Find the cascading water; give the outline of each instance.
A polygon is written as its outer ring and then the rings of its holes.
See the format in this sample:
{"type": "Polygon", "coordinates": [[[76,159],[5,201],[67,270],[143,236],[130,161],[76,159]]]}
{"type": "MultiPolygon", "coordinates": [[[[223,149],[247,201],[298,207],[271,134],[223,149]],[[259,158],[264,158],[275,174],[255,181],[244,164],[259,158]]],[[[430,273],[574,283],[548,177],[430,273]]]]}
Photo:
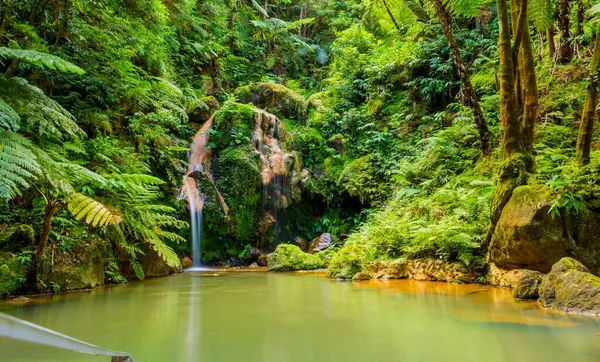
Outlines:
{"type": "Polygon", "coordinates": [[[196,171],[204,174],[205,170],[204,166],[208,159],[209,151],[206,147],[209,138],[208,131],[212,128],[213,118],[211,117],[201,128],[196,134],[190,150],[190,157],[188,171],[183,180],[184,188],[188,198],[190,214],[190,221],[192,233],[192,259],[194,268],[199,268],[202,266],[201,259],[202,222],[203,218],[202,212],[204,204],[201,193],[196,180],[193,175],[196,171]]]}
{"type": "Polygon", "coordinates": [[[256,140],[256,148],[260,156],[260,165],[263,182],[263,200],[265,220],[270,220],[274,231],[274,238],[276,242],[280,241],[283,221],[283,210],[287,207],[286,188],[287,181],[286,180],[285,156],[279,145],[279,138],[283,131],[276,116],[261,110],[255,110],[256,122],[255,136],[256,140]]]}

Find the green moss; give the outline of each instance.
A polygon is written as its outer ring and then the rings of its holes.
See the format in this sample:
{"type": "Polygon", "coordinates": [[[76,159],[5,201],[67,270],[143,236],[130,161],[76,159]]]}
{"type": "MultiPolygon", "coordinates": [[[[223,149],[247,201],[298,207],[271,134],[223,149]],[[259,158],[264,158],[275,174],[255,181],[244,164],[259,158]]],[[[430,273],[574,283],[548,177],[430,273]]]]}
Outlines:
{"type": "Polygon", "coordinates": [[[237,99],[243,103],[251,103],[260,108],[268,111],[272,113],[293,119],[300,120],[304,119],[306,116],[308,104],[301,95],[290,89],[280,84],[270,83],[255,83],[238,88],[235,93],[237,99]]]}
{"type": "Polygon", "coordinates": [[[503,162],[498,171],[498,181],[492,202],[490,214],[492,225],[496,225],[504,208],[512,196],[513,192],[518,186],[525,185],[527,182],[528,177],[533,167],[533,160],[531,155],[517,153],[503,162]]]}
{"type": "Polygon", "coordinates": [[[17,255],[10,253],[0,253],[0,297],[12,294],[18,291],[18,290],[25,281],[29,268],[28,263],[24,261],[20,261],[17,255]]]}
{"type": "Polygon", "coordinates": [[[215,115],[213,127],[210,136],[210,143],[215,145],[219,148],[225,148],[231,145],[233,146],[251,142],[251,131],[254,127],[255,122],[255,118],[253,114],[252,107],[248,105],[229,102],[224,105],[215,115]]]}
{"type": "Polygon", "coordinates": [[[284,271],[309,270],[318,269],[324,267],[324,262],[317,256],[305,253],[297,246],[289,244],[279,244],[274,252],[267,256],[268,262],[268,270],[277,272],[284,271]]]}
{"type": "Polygon", "coordinates": [[[367,269],[367,254],[365,249],[360,245],[345,245],[331,260],[328,269],[328,277],[334,278],[351,279],[357,272],[365,272],[367,269]]]}
{"type": "Polygon", "coordinates": [[[6,226],[0,230],[0,250],[3,251],[17,252],[30,247],[35,243],[35,230],[29,225],[24,224],[18,225],[6,226]]]}
{"type": "Polygon", "coordinates": [[[323,251],[318,252],[314,254],[316,256],[323,261],[324,267],[329,267],[331,261],[335,256],[337,253],[339,251],[332,247],[329,248],[323,251]]]}

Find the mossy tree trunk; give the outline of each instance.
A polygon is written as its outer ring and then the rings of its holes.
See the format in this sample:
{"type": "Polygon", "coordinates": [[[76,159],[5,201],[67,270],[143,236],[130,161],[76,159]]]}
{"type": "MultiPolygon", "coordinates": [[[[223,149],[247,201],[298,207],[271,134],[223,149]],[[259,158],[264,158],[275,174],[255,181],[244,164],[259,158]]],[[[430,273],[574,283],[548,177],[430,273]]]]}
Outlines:
{"type": "Polygon", "coordinates": [[[440,0],[432,0],[432,3],[441,25],[443,33],[448,42],[455,67],[460,78],[463,95],[462,99],[464,104],[472,109],[475,123],[478,129],[483,157],[489,156],[490,150],[490,137],[489,130],[475,92],[470,81],[470,75],[462,59],[459,48],[453,34],[448,13],[440,0]]]}
{"type": "Polygon", "coordinates": [[[556,47],[554,37],[554,31],[553,26],[551,26],[546,29],[546,36],[548,44],[549,59],[553,62],[556,54],[556,47]]]}
{"type": "Polygon", "coordinates": [[[587,87],[586,96],[582,113],[582,118],[580,123],[576,148],[576,157],[578,165],[585,165],[590,163],[590,153],[598,99],[598,88],[600,85],[600,37],[596,35],[594,47],[594,52],[590,66],[590,81],[587,87]]]}
{"type": "Polygon", "coordinates": [[[527,179],[534,166],[533,158],[531,152],[533,145],[533,131],[537,109],[537,87],[535,79],[534,57],[527,15],[527,0],[511,0],[512,10],[511,14],[513,27],[511,36],[509,25],[509,13],[507,0],[497,0],[499,31],[500,89],[500,120],[502,132],[502,147],[505,158],[498,171],[498,182],[492,203],[491,212],[491,225],[487,239],[488,243],[503,210],[510,199],[515,188],[527,183],[527,179]],[[511,37],[514,42],[511,46],[511,37]]]}

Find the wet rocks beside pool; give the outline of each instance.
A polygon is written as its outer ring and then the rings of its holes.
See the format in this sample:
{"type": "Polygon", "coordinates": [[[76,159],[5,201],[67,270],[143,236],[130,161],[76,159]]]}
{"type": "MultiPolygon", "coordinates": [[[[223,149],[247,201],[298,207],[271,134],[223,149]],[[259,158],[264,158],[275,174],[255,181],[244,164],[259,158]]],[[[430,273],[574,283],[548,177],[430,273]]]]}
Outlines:
{"type": "Polygon", "coordinates": [[[552,266],[550,273],[543,277],[539,290],[539,301],[544,307],[567,312],[578,312],[600,314],[600,278],[590,273],[587,267],[575,260],[567,257],[562,259],[552,266]]]}
{"type": "Polygon", "coordinates": [[[328,248],[332,245],[333,241],[332,235],[328,233],[323,233],[318,237],[312,240],[312,241],[308,247],[308,252],[312,254],[319,251],[322,251],[328,248]]]}
{"type": "Polygon", "coordinates": [[[538,290],[541,283],[544,275],[538,271],[528,270],[524,270],[513,289],[513,298],[525,300],[528,299],[537,299],[539,296],[538,290]]]}
{"type": "Polygon", "coordinates": [[[367,267],[369,274],[375,279],[408,279],[428,281],[456,282],[463,283],[475,283],[477,279],[477,274],[471,271],[462,262],[447,262],[439,259],[427,258],[422,259],[386,261],[370,263],[367,267]]]}
{"type": "Polygon", "coordinates": [[[298,246],[302,251],[306,252],[308,249],[308,241],[304,238],[300,236],[297,236],[293,238],[291,243],[294,245],[298,246]]]}
{"type": "Polygon", "coordinates": [[[188,257],[186,256],[182,258],[181,262],[183,269],[188,269],[192,267],[193,265],[193,261],[188,257]]]}
{"type": "Polygon", "coordinates": [[[287,271],[308,270],[312,270],[322,268],[324,264],[322,260],[315,255],[304,253],[298,246],[289,244],[281,244],[276,247],[275,251],[267,256],[268,262],[268,271],[287,271]]]}
{"type": "Polygon", "coordinates": [[[266,267],[268,264],[268,260],[266,255],[263,255],[259,256],[256,263],[261,267],[266,267]]]}
{"type": "Polygon", "coordinates": [[[352,281],[361,281],[370,280],[371,278],[371,277],[368,273],[360,272],[358,273],[357,273],[352,277],[352,281]]]}

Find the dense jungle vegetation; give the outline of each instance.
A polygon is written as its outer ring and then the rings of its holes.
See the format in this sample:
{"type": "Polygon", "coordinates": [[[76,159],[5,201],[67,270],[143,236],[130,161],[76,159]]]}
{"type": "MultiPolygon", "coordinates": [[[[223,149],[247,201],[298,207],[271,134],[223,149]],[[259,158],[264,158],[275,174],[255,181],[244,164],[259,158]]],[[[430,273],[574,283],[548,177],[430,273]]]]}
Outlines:
{"type": "Polygon", "coordinates": [[[64,291],[65,270],[99,263],[105,283],[119,283],[148,274],[143,258],[153,252],[173,268],[189,253],[189,215],[180,193],[191,141],[198,128],[219,107],[208,147],[214,152],[215,188],[199,182],[206,197],[202,259],[207,264],[243,264],[252,247],[270,252],[279,243],[331,233],[335,243],[315,266],[329,265],[331,276],[349,276],[363,269],[366,261],[422,257],[459,260],[474,270],[485,269],[487,248],[500,215],[516,187],[527,184],[540,186],[553,198],[552,216],[595,208],[600,162],[594,127],[598,97],[600,52],[593,52],[600,40],[595,4],[580,0],[297,0],[0,0],[0,234],[0,295],[36,290],[64,291]],[[252,97],[281,98],[259,107],[277,115],[286,131],[278,130],[282,147],[295,155],[293,189],[283,211],[277,212],[277,233],[265,229],[263,186],[255,165],[247,160],[254,128],[252,97]],[[214,201],[214,189],[220,190],[230,213],[214,201]]]}

